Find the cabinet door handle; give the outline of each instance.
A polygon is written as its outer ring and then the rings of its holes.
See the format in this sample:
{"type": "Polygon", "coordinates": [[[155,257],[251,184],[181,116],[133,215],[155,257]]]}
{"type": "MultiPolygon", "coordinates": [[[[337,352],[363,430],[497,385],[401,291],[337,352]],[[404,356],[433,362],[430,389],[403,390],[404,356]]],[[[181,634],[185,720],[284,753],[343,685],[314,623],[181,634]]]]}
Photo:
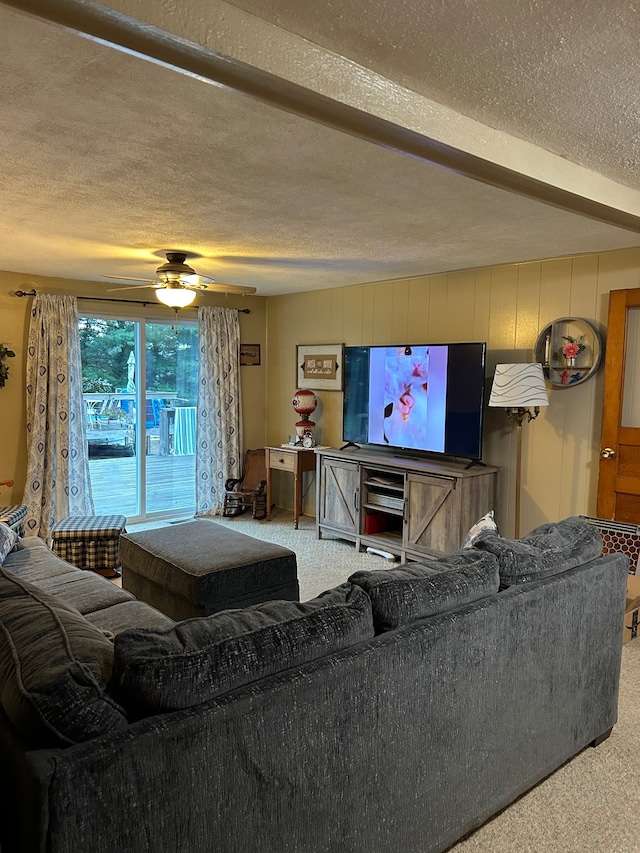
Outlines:
{"type": "Polygon", "coordinates": [[[359,509],[359,489],[354,490],[354,509],[357,510],[359,509]]]}
{"type": "Polygon", "coordinates": [[[408,503],[406,496],[403,501],[403,523],[406,524],[408,523],[407,513],[407,509],[408,503]]]}

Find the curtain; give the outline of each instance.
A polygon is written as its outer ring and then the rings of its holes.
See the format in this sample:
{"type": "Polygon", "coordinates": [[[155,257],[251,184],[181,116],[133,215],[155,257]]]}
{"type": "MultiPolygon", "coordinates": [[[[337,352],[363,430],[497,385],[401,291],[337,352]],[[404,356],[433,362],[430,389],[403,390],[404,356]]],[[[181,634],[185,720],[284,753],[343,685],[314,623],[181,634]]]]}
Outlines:
{"type": "Polygon", "coordinates": [[[86,414],[82,391],[82,378],[77,306],[76,297],[38,294],[33,301],[28,340],[26,373],[27,389],[27,480],[23,502],[27,507],[26,534],[48,538],[53,523],[69,515],[88,515],[94,512],[88,464],[86,430],[86,414]]]}
{"type": "Polygon", "coordinates": [[[196,438],[196,516],[221,515],[225,482],[230,477],[237,478],[241,476],[242,454],[240,372],[239,360],[240,344],[239,318],[237,310],[217,307],[201,307],[198,311],[199,328],[198,333],[199,357],[196,438]]]}

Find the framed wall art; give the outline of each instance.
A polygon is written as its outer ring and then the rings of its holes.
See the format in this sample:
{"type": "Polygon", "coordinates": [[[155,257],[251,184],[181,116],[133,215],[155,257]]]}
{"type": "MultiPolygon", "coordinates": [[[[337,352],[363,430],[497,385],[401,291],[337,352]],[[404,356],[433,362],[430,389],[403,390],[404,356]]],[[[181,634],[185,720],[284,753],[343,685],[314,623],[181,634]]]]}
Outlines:
{"type": "Polygon", "coordinates": [[[296,376],[297,388],[303,389],[343,391],[343,358],[344,344],[331,344],[329,345],[297,345],[297,372],[296,376]]]}
{"type": "Polygon", "coordinates": [[[260,365],[260,344],[240,344],[240,366],[255,365],[260,365]]]}

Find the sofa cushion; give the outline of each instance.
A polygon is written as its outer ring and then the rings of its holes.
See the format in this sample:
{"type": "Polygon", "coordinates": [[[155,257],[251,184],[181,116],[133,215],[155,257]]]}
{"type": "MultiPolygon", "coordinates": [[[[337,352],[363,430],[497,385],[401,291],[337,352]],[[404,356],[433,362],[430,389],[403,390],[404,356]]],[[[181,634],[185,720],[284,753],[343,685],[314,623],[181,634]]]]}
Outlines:
{"type": "Polygon", "coordinates": [[[518,540],[509,540],[496,535],[489,536],[477,543],[476,548],[495,555],[499,564],[500,580],[502,588],[561,573],[598,557],[602,554],[602,539],[598,528],[578,517],[571,517],[558,522],[545,523],[518,540]]]}
{"type": "Polygon", "coordinates": [[[25,537],[21,541],[21,550],[11,552],[7,557],[4,564],[6,568],[23,579],[37,585],[41,580],[65,574],[79,574],[82,570],[71,565],[54,555],[40,537],[25,537]]]}
{"type": "Polygon", "coordinates": [[[374,572],[358,571],[348,579],[363,589],[370,597],[373,611],[374,623],[377,631],[391,630],[413,620],[432,616],[450,609],[467,604],[497,592],[499,587],[498,564],[496,558],[475,549],[466,549],[432,560],[408,564],[397,568],[374,572]]]}
{"type": "Polygon", "coordinates": [[[132,600],[122,602],[94,612],[86,614],[86,619],[102,631],[108,631],[114,635],[131,628],[168,627],[175,624],[173,620],[153,607],[141,601],[132,600]]]}
{"type": "Polygon", "coordinates": [[[118,699],[136,716],[195,705],[262,678],[314,660],[372,637],[374,633],[369,599],[359,588],[344,584],[304,603],[281,600],[263,603],[240,610],[227,610],[210,616],[193,618],[164,629],[146,629],[125,631],[116,636],[113,687],[118,699]]]}
{"type": "Polygon", "coordinates": [[[0,701],[7,716],[13,724],[35,746],[54,746],[67,745],[87,740],[111,730],[125,729],[128,723],[123,711],[104,691],[111,674],[113,655],[113,644],[72,606],[55,596],[46,593],[2,567],[0,571],[0,701]]]}
{"type": "Polygon", "coordinates": [[[48,593],[59,596],[72,605],[83,615],[102,610],[119,603],[133,600],[134,596],[93,571],[78,569],[77,572],[42,579],[38,581],[37,586],[48,593]]]}
{"type": "Polygon", "coordinates": [[[19,549],[20,545],[20,538],[17,533],[13,530],[5,523],[0,520],[0,566],[4,563],[7,556],[15,549],[19,549]]]}

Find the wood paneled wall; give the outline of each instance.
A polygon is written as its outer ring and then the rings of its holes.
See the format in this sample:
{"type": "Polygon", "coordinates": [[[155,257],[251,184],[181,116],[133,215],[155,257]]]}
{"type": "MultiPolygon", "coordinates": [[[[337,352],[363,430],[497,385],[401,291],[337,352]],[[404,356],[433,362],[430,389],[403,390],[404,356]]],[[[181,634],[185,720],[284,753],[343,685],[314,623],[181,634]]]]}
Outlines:
{"type": "MultiPolygon", "coordinates": [[[[296,420],[290,401],[296,388],[296,344],[344,343],[350,345],[486,340],[488,345],[487,395],[496,362],[531,361],[538,331],[559,316],[578,316],[606,325],[609,290],[640,287],[640,249],[621,251],[478,269],[397,281],[265,298],[250,297],[237,303],[251,308],[251,315],[241,315],[242,342],[264,344],[261,366],[243,368],[243,403],[246,447],[286,442],[296,420]]],[[[592,379],[578,387],[550,388],[550,404],[535,421],[523,427],[522,533],[543,522],[577,514],[595,514],[603,380],[602,370],[592,379]]],[[[3,488],[0,503],[20,502],[26,467],[24,399],[24,358],[30,301],[9,296],[12,289],[33,287],[43,291],[106,295],[107,285],[0,272],[0,340],[8,343],[18,354],[11,362],[11,379],[0,392],[0,479],[11,477],[17,481],[12,493],[3,488]]],[[[502,411],[486,409],[484,460],[501,468],[497,517],[503,534],[512,536],[514,525],[515,428],[502,411]]],[[[342,396],[339,392],[318,392],[320,404],[315,414],[319,442],[333,446],[341,444],[342,396]]],[[[292,507],[292,488],[286,474],[275,478],[277,503],[292,507]]],[[[314,482],[307,478],[305,508],[312,515],[315,511],[314,482]]],[[[208,297],[212,304],[230,304],[223,298],[208,297]]],[[[153,316],[167,310],[153,305],[153,316]]]]}
{"type": "MultiPolygon", "coordinates": [[[[287,440],[296,418],[290,403],[295,387],[296,344],[327,344],[339,342],[354,345],[484,340],[488,344],[487,399],[496,362],[530,362],[538,332],[549,322],[565,315],[594,320],[605,330],[609,290],[640,286],[640,249],[635,249],[455,272],[412,279],[268,298],[267,309],[268,389],[267,400],[267,442],[275,445],[287,440]]],[[[595,514],[603,380],[602,370],[584,385],[566,388],[549,387],[550,404],[535,421],[523,426],[523,468],[521,535],[541,523],[576,514],[595,514]]],[[[516,430],[502,410],[486,409],[484,461],[500,468],[497,520],[504,535],[513,535],[516,430]]],[[[342,424],[342,395],[338,392],[319,391],[320,404],[314,416],[320,444],[340,445],[342,424]]],[[[275,485],[278,503],[291,507],[291,485],[282,476],[275,485]]],[[[306,512],[315,512],[314,486],[307,481],[306,512]]]]}

